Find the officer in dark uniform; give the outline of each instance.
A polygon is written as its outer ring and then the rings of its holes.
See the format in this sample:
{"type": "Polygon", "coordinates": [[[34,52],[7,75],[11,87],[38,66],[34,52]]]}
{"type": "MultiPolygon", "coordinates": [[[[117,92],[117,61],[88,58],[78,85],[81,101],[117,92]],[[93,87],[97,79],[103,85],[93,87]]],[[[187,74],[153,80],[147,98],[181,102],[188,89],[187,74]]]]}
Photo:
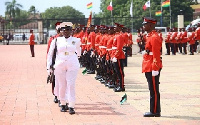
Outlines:
{"type": "Polygon", "coordinates": [[[155,25],[157,21],[155,19],[148,17],[144,17],[143,27],[146,32],[148,33],[146,37],[145,53],[143,52],[144,56],[143,54],[142,72],[145,73],[146,78],[148,83],[148,85],[150,92],[150,112],[145,113],[144,116],[145,117],[160,117],[160,111],[161,113],[160,104],[160,100],[159,85],[159,81],[160,71],[162,67],[162,64],[160,56],[161,54],[160,50],[162,46],[162,41],[159,35],[158,34],[155,30],[155,25]]]}

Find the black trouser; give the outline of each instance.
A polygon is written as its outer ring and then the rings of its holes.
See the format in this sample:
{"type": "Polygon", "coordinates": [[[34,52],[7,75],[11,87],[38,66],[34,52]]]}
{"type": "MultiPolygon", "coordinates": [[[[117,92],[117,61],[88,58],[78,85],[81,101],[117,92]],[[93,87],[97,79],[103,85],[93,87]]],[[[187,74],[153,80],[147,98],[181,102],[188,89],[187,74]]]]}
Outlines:
{"type": "Polygon", "coordinates": [[[147,78],[148,85],[150,92],[150,112],[153,113],[159,113],[161,112],[160,101],[160,97],[159,86],[160,82],[159,81],[160,73],[159,71],[159,75],[155,76],[152,76],[152,72],[145,72],[146,80],[147,78]]]}
{"type": "Polygon", "coordinates": [[[168,56],[169,54],[170,56],[170,43],[165,43],[168,56]]]}
{"type": "Polygon", "coordinates": [[[169,44],[171,45],[171,50],[173,55],[176,55],[176,44],[174,43],[169,44]]]}
{"type": "Polygon", "coordinates": [[[195,44],[191,44],[190,47],[190,53],[193,54],[194,54],[195,44]]]}
{"type": "Polygon", "coordinates": [[[187,48],[186,50],[187,45],[187,41],[186,43],[182,43],[183,50],[186,55],[187,53],[187,48]]]}
{"type": "Polygon", "coordinates": [[[125,53],[124,66],[125,67],[127,67],[127,60],[128,54],[127,50],[128,52],[128,47],[123,47],[123,50],[125,53]]]}
{"type": "Polygon", "coordinates": [[[7,41],[7,45],[9,45],[9,38],[7,41]]]}
{"type": "Polygon", "coordinates": [[[121,88],[124,88],[124,68],[123,63],[124,59],[117,59],[117,62],[114,63],[115,69],[116,72],[119,79],[119,83],[121,88]]]}
{"type": "Polygon", "coordinates": [[[182,53],[182,43],[178,43],[179,52],[182,53]]]}
{"type": "Polygon", "coordinates": [[[32,57],[34,57],[35,56],[34,51],[34,45],[30,45],[30,48],[32,57]]]}

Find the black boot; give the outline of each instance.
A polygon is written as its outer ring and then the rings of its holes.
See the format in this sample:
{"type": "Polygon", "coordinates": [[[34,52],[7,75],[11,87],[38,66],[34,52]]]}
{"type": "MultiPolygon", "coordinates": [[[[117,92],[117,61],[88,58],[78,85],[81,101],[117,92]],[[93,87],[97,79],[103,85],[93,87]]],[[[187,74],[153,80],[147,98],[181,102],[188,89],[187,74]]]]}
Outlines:
{"type": "Polygon", "coordinates": [[[58,106],[61,107],[61,103],[59,99],[58,102],[58,106]]]}
{"type": "Polygon", "coordinates": [[[72,114],[70,115],[75,114],[74,108],[69,107],[69,114],[72,114]]]}
{"type": "Polygon", "coordinates": [[[114,87],[114,92],[118,92],[125,91],[125,88],[119,87],[115,88],[114,87]]]}
{"type": "Polygon", "coordinates": [[[57,95],[56,97],[55,95],[54,102],[57,103],[58,103],[57,95]]]}
{"type": "Polygon", "coordinates": [[[68,111],[66,109],[66,105],[61,105],[61,110],[59,111],[64,112],[68,111]]]}
{"type": "Polygon", "coordinates": [[[162,115],[160,113],[156,113],[146,112],[144,115],[144,117],[160,117],[162,115]]]}

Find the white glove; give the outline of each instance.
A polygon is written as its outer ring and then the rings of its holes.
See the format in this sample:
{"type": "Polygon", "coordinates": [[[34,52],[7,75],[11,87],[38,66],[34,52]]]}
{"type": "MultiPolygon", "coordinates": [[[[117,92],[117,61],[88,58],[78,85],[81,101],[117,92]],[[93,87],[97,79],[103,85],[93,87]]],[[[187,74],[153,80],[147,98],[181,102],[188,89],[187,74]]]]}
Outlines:
{"type": "Polygon", "coordinates": [[[84,50],[83,54],[84,56],[87,52],[88,51],[84,50]]]}
{"type": "Polygon", "coordinates": [[[142,50],[142,55],[145,55],[146,53],[145,49],[143,52],[142,50]]]}
{"type": "Polygon", "coordinates": [[[117,62],[117,58],[115,56],[112,60],[113,62],[117,62]]]}
{"type": "Polygon", "coordinates": [[[157,76],[159,73],[159,71],[156,71],[152,70],[152,76],[157,76]]]}
{"type": "Polygon", "coordinates": [[[51,70],[53,69],[47,69],[48,76],[49,75],[51,75],[53,71],[51,70]]]}
{"type": "Polygon", "coordinates": [[[90,57],[94,56],[95,54],[92,50],[91,53],[90,57]]]}

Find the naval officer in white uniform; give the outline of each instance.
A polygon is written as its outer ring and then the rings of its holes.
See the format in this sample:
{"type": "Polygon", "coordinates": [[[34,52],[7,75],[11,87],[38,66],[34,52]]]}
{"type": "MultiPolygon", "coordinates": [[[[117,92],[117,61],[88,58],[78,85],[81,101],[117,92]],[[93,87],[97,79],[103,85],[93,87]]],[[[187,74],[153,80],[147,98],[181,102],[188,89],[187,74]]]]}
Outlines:
{"type": "Polygon", "coordinates": [[[61,106],[61,112],[66,112],[69,108],[69,113],[71,114],[75,114],[74,108],[75,106],[75,83],[80,65],[78,59],[81,56],[80,40],[79,38],[73,37],[71,36],[72,30],[72,25],[74,25],[70,22],[63,22],[61,25],[61,31],[63,35],[62,37],[58,37],[52,41],[47,58],[47,73],[51,72],[50,67],[52,60],[54,49],[57,46],[56,58],[54,67],[55,69],[54,74],[55,72],[56,84],[57,88],[56,95],[58,95],[58,99],[60,100],[61,106]],[[68,103],[68,106],[66,106],[66,103],[68,103]]]}

